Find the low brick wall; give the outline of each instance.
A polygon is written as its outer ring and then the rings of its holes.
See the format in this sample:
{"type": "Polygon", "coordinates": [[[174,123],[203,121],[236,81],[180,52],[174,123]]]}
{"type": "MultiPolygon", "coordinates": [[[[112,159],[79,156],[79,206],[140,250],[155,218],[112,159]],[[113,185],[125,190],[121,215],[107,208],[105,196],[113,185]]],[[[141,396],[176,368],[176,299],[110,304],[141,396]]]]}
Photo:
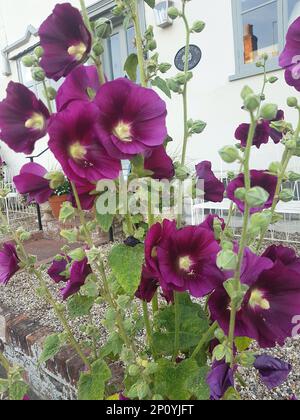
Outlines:
{"type": "Polygon", "coordinates": [[[44,340],[51,332],[49,329],[42,326],[37,322],[30,319],[25,315],[14,314],[8,308],[0,307],[0,348],[11,363],[19,366],[24,369],[24,379],[30,386],[33,392],[40,398],[46,400],[71,400],[76,399],[76,387],[80,374],[84,369],[84,365],[71,347],[64,347],[56,356],[53,360],[49,361],[44,365],[38,367],[38,361],[42,351],[44,340]]]}

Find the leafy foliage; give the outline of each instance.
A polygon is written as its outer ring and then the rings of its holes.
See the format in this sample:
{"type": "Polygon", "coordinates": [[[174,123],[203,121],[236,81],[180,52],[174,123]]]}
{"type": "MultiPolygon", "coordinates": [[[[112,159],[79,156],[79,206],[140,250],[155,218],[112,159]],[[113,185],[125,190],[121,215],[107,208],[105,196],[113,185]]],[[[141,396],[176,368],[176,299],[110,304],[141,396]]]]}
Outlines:
{"type": "Polygon", "coordinates": [[[102,360],[97,360],[92,366],[91,372],[81,374],[79,381],[78,398],[82,401],[99,401],[104,399],[105,384],[111,377],[111,372],[109,368],[106,363],[102,360]]]}

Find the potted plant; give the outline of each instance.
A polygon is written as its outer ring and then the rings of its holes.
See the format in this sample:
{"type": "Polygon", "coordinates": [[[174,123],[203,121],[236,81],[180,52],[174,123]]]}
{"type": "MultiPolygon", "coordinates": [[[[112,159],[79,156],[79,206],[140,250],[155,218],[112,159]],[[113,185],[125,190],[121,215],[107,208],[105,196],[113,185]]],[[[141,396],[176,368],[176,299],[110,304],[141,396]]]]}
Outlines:
{"type": "Polygon", "coordinates": [[[68,197],[71,192],[71,187],[69,181],[65,181],[61,186],[54,190],[54,194],[49,198],[49,202],[52,212],[53,216],[57,219],[59,219],[60,211],[63,204],[65,202],[68,200],[68,197]]]}

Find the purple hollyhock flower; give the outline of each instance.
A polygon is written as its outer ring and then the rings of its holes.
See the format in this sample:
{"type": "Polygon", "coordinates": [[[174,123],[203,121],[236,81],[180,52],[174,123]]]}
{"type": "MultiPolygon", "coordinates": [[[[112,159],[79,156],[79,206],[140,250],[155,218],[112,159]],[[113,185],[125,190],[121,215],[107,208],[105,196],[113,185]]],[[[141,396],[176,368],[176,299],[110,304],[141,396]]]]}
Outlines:
{"type": "MultiPolygon", "coordinates": [[[[241,280],[242,284],[249,286],[249,289],[245,296],[240,310],[237,315],[235,336],[246,336],[257,341],[261,348],[268,348],[276,346],[277,343],[282,346],[285,342],[286,338],[291,337],[294,326],[292,322],[295,315],[300,313],[300,279],[299,272],[292,269],[285,265],[280,261],[273,262],[271,259],[255,255],[250,250],[246,250],[242,271],[241,280]]],[[[227,335],[229,330],[230,314],[230,299],[225,289],[220,282],[220,286],[216,288],[209,300],[209,306],[213,320],[217,320],[227,335]]],[[[228,277],[224,276],[224,280],[230,278],[232,273],[228,273],[228,277]]]]}
{"type": "Polygon", "coordinates": [[[88,181],[92,183],[96,182],[102,179],[117,179],[121,170],[121,164],[120,160],[114,159],[109,156],[100,142],[95,130],[95,123],[99,115],[99,110],[94,104],[90,103],[76,101],[69,104],[68,108],[53,116],[50,121],[48,130],[50,138],[49,146],[56,158],[60,163],[65,173],[71,181],[83,185],[88,181]]]}
{"type": "Polygon", "coordinates": [[[7,96],[0,104],[0,139],[4,142],[14,151],[18,153],[31,154],[37,141],[45,136],[47,132],[47,121],[50,115],[48,110],[42,101],[38,100],[34,93],[20,83],[10,82],[7,88],[7,96]]]}
{"type": "Polygon", "coordinates": [[[5,242],[0,252],[0,284],[6,285],[13,276],[18,272],[20,268],[19,266],[20,260],[17,254],[16,248],[14,243],[9,242],[5,242]]]}
{"type": "MultiPolygon", "coordinates": [[[[275,194],[277,183],[277,177],[269,174],[265,171],[253,170],[251,172],[251,187],[260,187],[269,193],[269,197],[266,203],[262,207],[256,208],[251,208],[251,214],[255,213],[260,212],[264,209],[272,207],[273,202],[275,194]]],[[[227,188],[227,194],[228,198],[234,202],[242,213],[245,208],[245,203],[235,197],[235,191],[239,188],[245,188],[244,179],[244,174],[242,173],[236,178],[230,182],[227,188]]]]}
{"type": "Polygon", "coordinates": [[[30,204],[30,202],[35,201],[40,204],[47,202],[50,197],[53,193],[53,191],[50,187],[50,181],[45,178],[47,171],[44,167],[36,163],[28,163],[21,168],[20,175],[14,177],[13,180],[17,190],[21,194],[28,194],[29,196],[28,200],[30,204]]]}
{"type": "Polygon", "coordinates": [[[292,370],[292,366],[288,363],[284,362],[277,358],[274,358],[268,355],[262,355],[257,357],[253,367],[259,371],[260,378],[266,387],[271,390],[277,387],[282,385],[287,379],[289,375],[292,370]]]}
{"type": "Polygon", "coordinates": [[[207,161],[203,161],[196,166],[196,172],[198,180],[204,180],[204,198],[206,201],[217,202],[223,202],[225,189],[224,185],[221,181],[216,178],[212,170],[212,166],[211,162],[207,161]]]}
{"type": "MultiPolygon", "coordinates": [[[[81,204],[81,208],[86,211],[90,210],[94,207],[95,201],[98,196],[99,195],[93,194],[96,190],[96,185],[87,182],[83,185],[79,184],[75,184],[76,188],[79,198],[81,204]]],[[[73,207],[77,208],[77,206],[75,198],[72,192],[71,196],[71,200],[73,207]]]]}
{"type": "MultiPolygon", "coordinates": [[[[152,300],[159,287],[160,283],[158,278],[153,277],[152,272],[144,265],[142,272],[142,277],[140,285],[135,295],[139,299],[146,302],[150,303],[152,300]]],[[[162,290],[162,296],[168,303],[173,302],[174,298],[173,292],[169,290],[162,290]]]]}
{"type": "Polygon", "coordinates": [[[100,112],[98,128],[98,135],[107,151],[112,157],[122,159],[129,159],[137,155],[162,145],[167,137],[166,118],[167,113],[165,102],[160,98],[156,92],[151,89],[141,87],[125,78],[121,78],[111,82],[108,82],[101,86],[95,99],[95,103],[98,105],[100,112]]]}
{"type": "Polygon", "coordinates": [[[146,153],[144,164],[144,168],[153,172],[152,178],[158,180],[167,179],[171,179],[174,177],[175,173],[174,165],[172,159],[168,155],[164,146],[162,145],[146,153]]]}
{"type": "Polygon", "coordinates": [[[85,258],[79,262],[77,261],[73,262],[70,272],[70,277],[65,288],[61,290],[61,295],[62,293],[63,300],[66,300],[73,295],[76,294],[85,283],[86,279],[92,272],[91,266],[88,264],[88,260],[89,259],[85,258]]]}
{"type": "Polygon", "coordinates": [[[280,262],[290,269],[294,270],[300,274],[300,259],[297,255],[294,249],[282,246],[279,246],[273,245],[269,247],[268,247],[262,256],[268,258],[274,262],[280,262]]]}
{"type": "Polygon", "coordinates": [[[211,394],[210,399],[213,400],[221,400],[226,393],[229,388],[234,387],[234,373],[228,364],[224,361],[215,361],[210,372],[207,377],[207,384],[209,385],[211,394]]]}
{"type": "Polygon", "coordinates": [[[300,92],[300,72],[299,61],[300,39],[300,16],[292,24],[289,28],[286,38],[286,44],[284,49],[279,58],[279,63],[282,68],[286,69],[285,76],[286,82],[300,92]]]}
{"type": "Polygon", "coordinates": [[[63,77],[67,76],[73,69],[86,60],[91,50],[91,43],[92,45],[91,35],[85,25],[79,10],[73,7],[68,3],[56,5],[51,15],[44,21],[39,30],[40,43],[44,51],[40,64],[48,77],[57,81],[63,77]]]}
{"type": "MultiPolygon", "coordinates": [[[[283,134],[272,128],[271,125],[272,122],[284,120],[284,112],[281,110],[279,110],[275,119],[271,121],[259,119],[256,129],[253,141],[253,146],[255,146],[259,149],[262,144],[268,144],[270,136],[276,145],[283,139],[283,134]]],[[[250,124],[240,124],[235,133],[235,138],[241,142],[242,147],[246,147],[247,143],[247,140],[250,128],[250,124]]]]}
{"type": "Polygon", "coordinates": [[[165,237],[157,247],[157,261],[160,274],[160,283],[163,289],[182,292],[189,291],[193,297],[203,297],[212,291],[215,286],[212,282],[213,277],[210,272],[214,270],[217,255],[220,250],[220,247],[211,231],[197,226],[189,226],[173,232],[165,237]]]}
{"type": "Polygon", "coordinates": [[[149,230],[146,236],[145,243],[145,259],[147,268],[151,271],[153,276],[156,278],[160,277],[157,255],[157,247],[161,244],[162,240],[167,238],[171,233],[176,231],[176,222],[165,219],[162,224],[158,223],[154,224],[149,230]]]}
{"type": "Polygon", "coordinates": [[[100,84],[98,72],[96,66],[86,66],[82,65],[77,68],[73,70],[67,77],[62,85],[59,89],[57,93],[56,100],[57,110],[61,111],[67,107],[69,103],[77,100],[86,102],[93,101],[101,85],[100,84]]]}
{"type": "Polygon", "coordinates": [[[67,269],[67,265],[71,262],[71,260],[68,256],[68,260],[62,255],[61,254],[62,259],[60,260],[54,260],[51,265],[47,272],[50,277],[55,283],[65,282],[69,281],[66,275],[62,275],[66,270],[67,269]]]}
{"type": "Polygon", "coordinates": [[[142,277],[140,285],[135,295],[139,300],[145,301],[149,303],[151,302],[159,286],[159,281],[155,278],[153,278],[151,271],[148,270],[146,266],[144,266],[142,272],[142,277]]]}

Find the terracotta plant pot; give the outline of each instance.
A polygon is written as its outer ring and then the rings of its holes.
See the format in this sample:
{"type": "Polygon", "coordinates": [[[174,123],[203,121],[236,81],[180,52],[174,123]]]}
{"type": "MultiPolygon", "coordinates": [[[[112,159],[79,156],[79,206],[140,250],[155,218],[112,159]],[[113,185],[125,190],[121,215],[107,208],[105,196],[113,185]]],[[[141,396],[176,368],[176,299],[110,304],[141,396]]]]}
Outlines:
{"type": "Polygon", "coordinates": [[[53,196],[49,198],[49,203],[51,207],[53,216],[57,219],[59,219],[60,211],[63,204],[65,202],[68,200],[68,196],[66,193],[65,195],[59,196],[53,196]]]}

